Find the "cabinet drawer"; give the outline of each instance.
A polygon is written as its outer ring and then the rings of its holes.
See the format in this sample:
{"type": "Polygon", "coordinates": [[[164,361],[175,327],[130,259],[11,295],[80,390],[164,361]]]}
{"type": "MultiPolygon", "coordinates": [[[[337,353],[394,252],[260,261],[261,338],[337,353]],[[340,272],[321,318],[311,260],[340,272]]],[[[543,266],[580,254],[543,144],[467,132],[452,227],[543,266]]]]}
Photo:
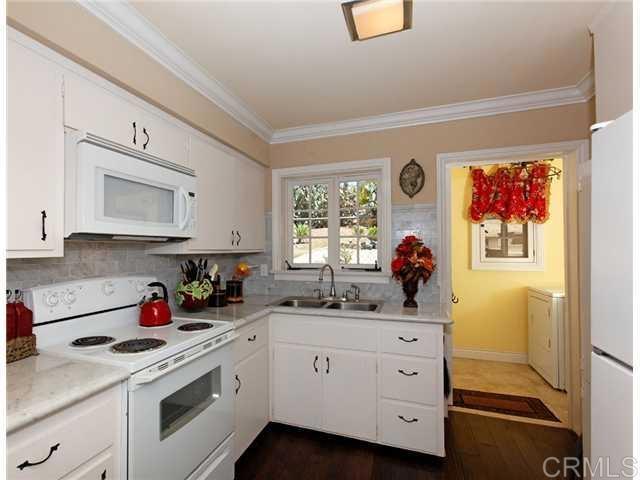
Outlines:
{"type": "Polygon", "coordinates": [[[401,328],[383,328],[380,330],[381,340],[381,352],[388,353],[436,358],[441,347],[442,337],[440,328],[432,329],[427,326],[423,329],[401,328]]]}
{"type": "Polygon", "coordinates": [[[87,400],[66,410],[8,438],[7,479],[31,480],[58,479],[69,473],[115,443],[120,420],[116,413],[117,397],[114,389],[87,400]],[[49,456],[48,460],[40,464],[21,469],[17,468],[26,462],[35,463],[40,462],[49,456]]]}
{"type": "Polygon", "coordinates": [[[439,426],[443,421],[436,408],[423,407],[390,401],[381,401],[380,426],[380,442],[387,444],[443,456],[443,433],[439,426]]]}
{"type": "Polygon", "coordinates": [[[63,480],[100,480],[105,479],[107,480],[119,478],[119,474],[114,469],[114,461],[112,448],[111,448],[81,466],[73,472],[66,476],[65,476],[63,480]]]}
{"type": "Polygon", "coordinates": [[[332,318],[318,317],[311,319],[307,316],[287,315],[276,314],[271,316],[272,336],[274,342],[279,342],[347,349],[366,351],[377,351],[377,330],[375,326],[360,325],[356,321],[342,320],[336,321],[332,318]]]}
{"type": "Polygon", "coordinates": [[[262,319],[243,328],[238,331],[238,337],[234,343],[234,362],[237,363],[241,361],[260,349],[262,347],[267,345],[268,341],[268,331],[266,319],[262,319]]]}
{"type": "Polygon", "coordinates": [[[399,357],[382,356],[381,381],[382,397],[432,405],[438,405],[438,395],[442,393],[438,380],[438,364],[436,360],[418,359],[399,357]]]}

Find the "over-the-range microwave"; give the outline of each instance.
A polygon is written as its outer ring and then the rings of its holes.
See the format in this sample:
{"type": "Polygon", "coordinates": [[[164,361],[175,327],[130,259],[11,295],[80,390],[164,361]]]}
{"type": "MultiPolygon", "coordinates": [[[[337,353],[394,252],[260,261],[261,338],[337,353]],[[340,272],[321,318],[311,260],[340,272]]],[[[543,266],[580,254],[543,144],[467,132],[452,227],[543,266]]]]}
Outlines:
{"type": "Polygon", "coordinates": [[[182,240],[195,236],[196,230],[196,178],[194,170],[109,141],[91,134],[71,129],[65,129],[65,238],[159,241],[182,240]]]}

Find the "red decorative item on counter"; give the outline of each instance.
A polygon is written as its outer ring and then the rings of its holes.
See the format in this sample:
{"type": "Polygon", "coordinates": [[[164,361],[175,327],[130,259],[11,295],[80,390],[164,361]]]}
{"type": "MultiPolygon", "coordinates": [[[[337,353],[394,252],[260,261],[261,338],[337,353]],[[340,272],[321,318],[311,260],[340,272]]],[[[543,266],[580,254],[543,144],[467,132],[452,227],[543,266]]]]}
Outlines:
{"type": "Polygon", "coordinates": [[[12,294],[10,290],[7,290],[6,317],[6,338],[7,342],[16,338],[17,334],[17,320],[15,307],[15,303],[11,299],[12,294]]]}
{"type": "Polygon", "coordinates": [[[418,289],[419,280],[422,279],[425,284],[435,269],[435,265],[432,253],[430,249],[424,245],[423,241],[415,236],[411,235],[405,237],[402,241],[396,248],[396,255],[391,264],[392,276],[403,284],[403,289],[407,298],[403,304],[405,307],[416,308],[417,304],[414,298],[418,289]]]}
{"type": "Polygon", "coordinates": [[[15,309],[17,321],[17,337],[27,337],[32,335],[33,325],[33,312],[25,306],[22,299],[22,293],[18,290],[15,291],[15,309]]]}
{"type": "Polygon", "coordinates": [[[22,295],[20,291],[16,289],[15,293],[14,302],[10,302],[11,291],[7,291],[7,308],[6,312],[7,326],[6,357],[6,362],[11,363],[24,358],[37,354],[36,345],[36,336],[32,334],[33,326],[33,314],[31,310],[26,307],[22,301],[22,295]]]}

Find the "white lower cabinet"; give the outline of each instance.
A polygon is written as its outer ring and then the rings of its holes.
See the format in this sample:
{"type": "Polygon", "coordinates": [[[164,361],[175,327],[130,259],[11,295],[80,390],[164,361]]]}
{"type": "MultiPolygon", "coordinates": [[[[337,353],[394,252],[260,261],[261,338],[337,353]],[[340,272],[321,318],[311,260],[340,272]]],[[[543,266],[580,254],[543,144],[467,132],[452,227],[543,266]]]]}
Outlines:
{"type": "Polygon", "coordinates": [[[273,357],[271,372],[272,420],[440,456],[444,456],[444,425],[445,407],[443,357],[443,325],[349,319],[274,313],[270,319],[270,327],[273,357]]]}
{"type": "Polygon", "coordinates": [[[7,480],[86,480],[93,479],[97,480],[121,478],[120,469],[122,402],[122,389],[118,385],[9,435],[7,439],[7,480]]]}
{"type": "Polygon", "coordinates": [[[322,351],[316,348],[296,345],[280,344],[275,344],[273,348],[273,418],[278,421],[311,428],[318,429],[322,427],[322,405],[323,401],[322,382],[322,351]]]}
{"type": "Polygon", "coordinates": [[[377,375],[377,359],[376,354],[335,350],[323,351],[324,367],[322,372],[323,380],[323,429],[336,433],[376,441],[377,375]]]}

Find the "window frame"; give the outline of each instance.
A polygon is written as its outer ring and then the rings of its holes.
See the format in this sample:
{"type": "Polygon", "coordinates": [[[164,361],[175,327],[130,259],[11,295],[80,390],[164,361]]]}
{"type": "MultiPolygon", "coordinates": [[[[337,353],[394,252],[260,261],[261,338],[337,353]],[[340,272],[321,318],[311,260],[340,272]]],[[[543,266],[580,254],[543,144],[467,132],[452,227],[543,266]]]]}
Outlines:
{"type": "Polygon", "coordinates": [[[499,257],[487,257],[484,246],[485,242],[482,226],[483,222],[471,223],[472,253],[471,264],[472,270],[515,271],[544,271],[543,242],[544,238],[543,231],[543,225],[530,222],[527,223],[527,233],[528,257],[513,257],[509,258],[499,257]]]}
{"type": "Polygon", "coordinates": [[[272,170],[272,237],[273,271],[276,280],[316,281],[318,276],[318,270],[323,264],[292,264],[293,240],[293,224],[292,191],[293,185],[321,183],[329,182],[328,214],[329,242],[329,264],[334,268],[336,281],[351,282],[388,283],[390,275],[391,233],[391,191],[390,158],[349,162],[333,163],[301,167],[296,167],[272,170]],[[340,223],[338,182],[348,180],[366,180],[373,179],[378,181],[377,199],[378,203],[377,214],[378,231],[377,242],[379,272],[365,271],[374,265],[340,265],[339,252],[339,227],[340,223]],[[303,270],[287,270],[283,260],[289,259],[293,267],[299,267],[303,270]]]}

